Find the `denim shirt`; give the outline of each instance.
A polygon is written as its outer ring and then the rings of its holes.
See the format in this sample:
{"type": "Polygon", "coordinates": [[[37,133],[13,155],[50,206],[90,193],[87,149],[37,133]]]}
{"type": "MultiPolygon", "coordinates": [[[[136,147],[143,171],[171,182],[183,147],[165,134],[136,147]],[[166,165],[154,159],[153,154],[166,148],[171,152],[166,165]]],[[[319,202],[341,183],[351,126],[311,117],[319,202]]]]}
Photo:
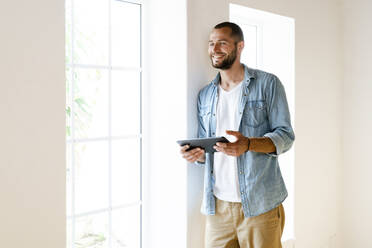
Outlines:
{"type": "MultiPolygon", "coordinates": [[[[272,153],[262,153],[250,151],[244,153],[237,158],[237,166],[239,185],[243,210],[245,217],[257,216],[270,210],[282,203],[288,195],[281,173],[278,162],[278,155],[289,150],[294,141],[295,137],[291,124],[289,110],[285,92],[283,85],[275,75],[262,71],[249,68],[244,65],[245,69],[245,74],[242,89],[242,93],[238,107],[240,119],[239,132],[248,137],[267,137],[271,139],[276,148],[276,152],[272,153]]],[[[209,84],[199,91],[197,106],[198,112],[198,138],[211,137],[215,137],[216,129],[216,112],[218,93],[218,85],[220,81],[220,74],[218,73],[215,79],[209,84]]],[[[215,215],[215,198],[213,191],[215,180],[213,173],[213,153],[206,153],[206,158],[205,163],[196,162],[204,167],[204,188],[201,212],[206,215],[215,215]]]]}

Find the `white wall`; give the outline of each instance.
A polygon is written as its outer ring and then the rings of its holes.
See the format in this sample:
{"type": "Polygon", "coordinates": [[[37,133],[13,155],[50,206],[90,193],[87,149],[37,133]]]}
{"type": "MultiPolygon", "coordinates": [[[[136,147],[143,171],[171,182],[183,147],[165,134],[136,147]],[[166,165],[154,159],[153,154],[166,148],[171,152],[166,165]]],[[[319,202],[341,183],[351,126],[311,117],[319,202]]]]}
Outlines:
{"type": "Polygon", "coordinates": [[[372,31],[371,27],[372,19],[372,2],[365,0],[343,0],[343,22],[344,34],[343,38],[344,44],[344,65],[343,69],[344,81],[343,121],[344,125],[344,140],[343,144],[344,156],[343,185],[342,189],[343,195],[343,201],[341,214],[344,242],[344,248],[356,247],[361,248],[368,247],[372,247],[371,230],[372,210],[372,179],[371,181],[372,169],[371,145],[372,135],[371,131],[372,123],[372,113],[371,109],[372,105],[372,72],[371,68],[372,64],[372,31]]]}
{"type": "MultiPolygon", "coordinates": [[[[341,9],[338,1],[329,1],[317,0],[311,1],[235,0],[234,3],[294,18],[295,22],[295,61],[296,74],[295,79],[296,89],[295,93],[296,97],[295,104],[296,113],[295,120],[296,145],[295,174],[295,225],[296,247],[305,248],[331,248],[338,247],[339,228],[340,188],[340,178],[342,159],[341,147],[342,141],[341,119],[342,83],[342,52],[340,43],[341,33],[341,9]]],[[[189,95],[188,128],[190,135],[195,135],[196,111],[195,106],[197,90],[201,88],[209,82],[215,74],[210,65],[207,55],[207,42],[209,32],[213,26],[219,22],[228,20],[229,6],[230,1],[196,0],[189,0],[188,5],[188,88],[189,95]]],[[[202,169],[188,167],[188,247],[193,248],[202,247],[203,233],[203,218],[199,213],[202,182],[202,169]]]]}
{"type": "Polygon", "coordinates": [[[186,247],[186,172],[187,166],[180,155],[176,140],[187,137],[186,120],[187,87],[186,54],[186,1],[162,0],[147,0],[144,6],[145,29],[144,36],[144,117],[143,121],[144,129],[143,135],[144,145],[144,175],[143,179],[144,187],[144,221],[143,225],[144,247],[149,248],[181,248],[186,247]]]}
{"type": "Polygon", "coordinates": [[[65,86],[64,63],[64,1],[37,0],[33,1],[20,0],[2,2],[0,10],[0,28],[1,32],[0,47],[1,58],[0,63],[0,111],[1,115],[0,128],[0,194],[1,198],[0,213],[0,241],[1,247],[21,248],[27,247],[48,248],[65,248],[65,86]]]}
{"type": "MultiPolygon", "coordinates": [[[[212,79],[215,75],[215,70],[210,66],[210,62],[207,53],[207,43],[210,32],[215,24],[229,19],[229,9],[227,8],[223,11],[219,11],[225,7],[225,1],[214,1],[206,0],[202,1],[190,0],[187,3],[187,16],[188,20],[187,27],[187,42],[188,46],[187,55],[187,77],[188,85],[187,90],[188,94],[187,111],[187,124],[189,137],[195,137],[197,133],[197,121],[196,102],[198,91],[212,79]],[[213,11],[211,11],[211,3],[213,3],[213,11]]],[[[205,218],[200,212],[203,184],[203,168],[190,164],[187,169],[187,212],[188,216],[187,231],[187,247],[192,248],[196,248],[203,247],[205,222],[205,218]]]]}
{"type": "MultiPolygon", "coordinates": [[[[369,109],[372,104],[370,77],[372,58],[370,46],[372,38],[371,30],[368,25],[372,22],[370,14],[371,2],[360,0],[343,0],[342,12],[338,1],[314,1],[234,0],[235,3],[295,18],[296,22],[296,191],[296,248],[371,247],[369,223],[371,219],[372,198],[368,191],[372,186],[370,178],[371,172],[370,144],[372,120],[369,109]],[[342,159],[344,159],[344,172],[341,178],[342,159]],[[342,224],[343,228],[341,235],[338,226],[342,224]],[[328,240],[336,233],[336,240],[328,240]],[[341,48],[341,36],[345,44],[341,48]],[[341,117],[342,105],[345,112],[341,117]],[[344,124],[341,131],[340,119],[344,124]],[[341,23],[344,29],[342,37],[341,23]],[[340,240],[342,234],[343,247],[340,240]]],[[[1,198],[0,225],[0,241],[2,246],[16,248],[30,247],[47,248],[65,248],[65,119],[64,36],[64,1],[51,1],[41,0],[29,1],[3,2],[0,11],[0,55],[1,88],[0,93],[1,133],[0,152],[0,194],[1,198]]],[[[154,76],[153,83],[162,82],[163,78],[168,78],[161,86],[163,90],[170,89],[180,94],[185,91],[190,100],[187,104],[187,115],[176,121],[181,127],[176,134],[166,136],[169,141],[182,132],[186,133],[183,123],[187,117],[187,135],[194,135],[196,131],[196,116],[195,103],[197,91],[213,77],[215,72],[209,65],[206,50],[208,33],[214,24],[228,19],[228,1],[189,0],[187,4],[187,85],[181,80],[179,87],[171,86],[178,74],[160,75],[167,70],[158,65],[148,76],[154,76]]],[[[203,218],[199,213],[202,182],[201,169],[189,166],[187,170],[188,176],[187,208],[188,220],[187,246],[194,248],[201,247],[204,229],[203,218]]],[[[164,56],[174,64],[172,68],[179,72],[175,63],[185,60],[185,48],[182,44],[178,50],[174,43],[179,39],[186,39],[180,30],[176,39],[158,25],[168,23],[166,18],[179,17],[178,23],[183,28],[182,3],[170,5],[178,11],[166,15],[160,23],[152,23],[155,27],[152,34],[158,42],[172,38],[161,47],[166,50],[152,51],[152,63],[156,63],[156,56],[164,56]],[[163,36],[157,37],[159,31],[163,36]]],[[[171,199],[160,199],[156,207],[168,206],[155,216],[149,221],[161,221],[171,207],[171,199]]],[[[159,247],[173,247],[171,243],[167,244],[166,230],[160,230],[151,236],[159,247]]],[[[153,140],[168,130],[162,124],[169,120],[165,111],[159,118],[152,116],[155,126],[160,128],[153,140]]],[[[154,154],[153,170],[168,171],[172,165],[160,165],[162,157],[154,154]]],[[[163,183],[153,190],[153,202],[161,191],[169,189],[163,183]]],[[[168,219],[178,214],[172,211],[165,224],[177,223],[179,219],[168,219]]],[[[186,239],[181,232],[168,241],[179,239],[182,245],[186,239]]],[[[152,106],[159,111],[167,105],[162,99],[158,106],[152,106]]],[[[161,100],[159,88],[152,97],[161,100]]],[[[147,149],[156,142],[147,141],[147,149]]],[[[151,183],[156,184],[159,179],[152,178],[151,183]]],[[[172,2],[163,0],[163,7],[172,2]]],[[[186,222],[181,215],[181,227],[186,222]]],[[[173,166],[183,166],[181,161],[173,166]]],[[[158,223],[149,223],[153,228],[158,223]]],[[[162,13],[159,6],[157,16],[162,13]]],[[[183,172],[179,169],[177,175],[183,172]]]]}

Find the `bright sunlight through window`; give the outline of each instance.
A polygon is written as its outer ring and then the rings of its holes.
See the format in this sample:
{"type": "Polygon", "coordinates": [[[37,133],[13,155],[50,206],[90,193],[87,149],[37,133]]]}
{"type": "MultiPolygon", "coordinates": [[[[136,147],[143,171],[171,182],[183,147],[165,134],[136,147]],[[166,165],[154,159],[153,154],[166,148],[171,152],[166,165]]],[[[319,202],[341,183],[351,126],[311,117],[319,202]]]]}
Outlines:
{"type": "Polygon", "coordinates": [[[113,0],[66,0],[66,89],[67,97],[66,101],[67,199],[67,248],[105,248],[142,247],[142,241],[142,164],[141,156],[142,142],[141,103],[141,4],[136,2],[113,0]]]}

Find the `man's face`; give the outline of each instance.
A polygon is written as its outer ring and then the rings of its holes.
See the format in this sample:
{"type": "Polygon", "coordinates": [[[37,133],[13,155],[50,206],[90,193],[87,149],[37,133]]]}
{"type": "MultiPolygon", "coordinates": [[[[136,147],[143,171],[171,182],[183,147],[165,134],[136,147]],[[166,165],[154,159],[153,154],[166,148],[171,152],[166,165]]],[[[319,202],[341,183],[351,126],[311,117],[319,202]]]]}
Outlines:
{"type": "Polygon", "coordinates": [[[237,42],[230,36],[231,32],[231,29],[227,27],[219,29],[213,29],[210,35],[208,52],[211,60],[212,66],[218,69],[226,70],[230,68],[235,61],[237,57],[237,42]]]}

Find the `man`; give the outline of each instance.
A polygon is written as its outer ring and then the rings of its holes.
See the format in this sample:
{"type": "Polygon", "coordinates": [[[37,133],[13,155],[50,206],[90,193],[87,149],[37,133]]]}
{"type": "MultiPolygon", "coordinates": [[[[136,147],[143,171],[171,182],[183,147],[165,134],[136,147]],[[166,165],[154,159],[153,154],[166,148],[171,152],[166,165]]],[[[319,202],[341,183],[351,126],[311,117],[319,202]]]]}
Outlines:
{"type": "Polygon", "coordinates": [[[204,193],[201,211],[207,215],[206,224],[205,247],[210,248],[214,247],[277,248],[281,247],[281,239],[285,218],[282,203],[288,195],[280,170],[278,162],[278,155],[289,150],[293,143],[295,136],[291,126],[289,110],[283,85],[275,75],[249,68],[239,62],[244,45],[243,32],[237,24],[225,22],[215,26],[210,35],[208,51],[213,68],[217,68],[219,72],[214,80],[200,91],[198,97],[198,137],[209,137],[226,136],[231,143],[217,143],[215,149],[219,152],[213,153],[206,153],[200,148],[188,150],[188,146],[181,147],[181,153],[188,162],[196,163],[204,166],[205,170],[204,183],[204,193]]]}

